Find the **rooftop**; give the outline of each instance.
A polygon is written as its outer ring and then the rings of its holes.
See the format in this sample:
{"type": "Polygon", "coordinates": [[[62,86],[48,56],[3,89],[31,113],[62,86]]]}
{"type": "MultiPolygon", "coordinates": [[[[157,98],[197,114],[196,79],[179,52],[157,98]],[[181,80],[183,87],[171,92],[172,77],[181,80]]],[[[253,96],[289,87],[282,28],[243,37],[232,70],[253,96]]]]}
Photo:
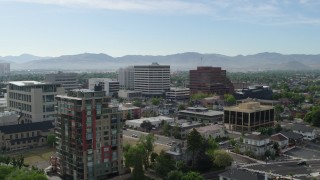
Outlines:
{"type": "Polygon", "coordinates": [[[17,133],[21,132],[25,132],[39,130],[44,130],[53,129],[54,127],[53,123],[50,121],[41,121],[43,122],[38,122],[30,123],[20,124],[10,125],[0,126],[0,132],[7,134],[17,133]]]}
{"type": "Polygon", "coordinates": [[[231,169],[220,174],[219,175],[219,176],[226,177],[231,179],[242,180],[264,180],[264,176],[260,175],[257,173],[252,172],[240,169],[234,169],[236,168],[232,169],[231,169]]]}
{"type": "Polygon", "coordinates": [[[191,121],[183,120],[179,119],[181,120],[176,120],[175,122],[168,124],[171,126],[175,126],[177,124],[179,127],[184,128],[192,127],[202,125],[201,123],[195,121],[191,121]]]}
{"type": "Polygon", "coordinates": [[[262,105],[258,102],[247,102],[245,103],[240,103],[238,106],[224,107],[224,110],[240,112],[249,112],[247,113],[256,112],[263,111],[273,109],[275,108],[272,106],[262,105]]]}
{"type": "Polygon", "coordinates": [[[254,134],[250,134],[246,136],[243,138],[257,140],[262,140],[270,138],[268,137],[270,136],[259,134],[260,135],[254,134]]]}
{"type": "Polygon", "coordinates": [[[223,125],[213,124],[212,125],[200,127],[195,129],[200,133],[204,133],[208,131],[213,131],[221,129],[225,128],[224,127],[223,125]]]}
{"type": "Polygon", "coordinates": [[[25,86],[36,85],[40,85],[47,84],[42,82],[36,81],[12,81],[8,83],[11,84],[18,86],[25,86]]]}
{"type": "Polygon", "coordinates": [[[174,119],[169,117],[163,116],[159,116],[155,117],[151,117],[138,119],[130,120],[126,120],[129,122],[138,123],[142,123],[143,121],[156,122],[164,120],[165,121],[171,120],[174,119]]]}
{"type": "Polygon", "coordinates": [[[280,133],[273,135],[270,137],[270,140],[277,141],[281,141],[288,140],[288,137],[287,137],[280,133]]]}
{"type": "Polygon", "coordinates": [[[186,110],[181,110],[183,111],[179,111],[179,113],[182,112],[180,113],[194,114],[198,115],[213,116],[219,116],[224,114],[223,112],[219,111],[215,111],[211,110],[207,111],[198,112],[186,110]]]}

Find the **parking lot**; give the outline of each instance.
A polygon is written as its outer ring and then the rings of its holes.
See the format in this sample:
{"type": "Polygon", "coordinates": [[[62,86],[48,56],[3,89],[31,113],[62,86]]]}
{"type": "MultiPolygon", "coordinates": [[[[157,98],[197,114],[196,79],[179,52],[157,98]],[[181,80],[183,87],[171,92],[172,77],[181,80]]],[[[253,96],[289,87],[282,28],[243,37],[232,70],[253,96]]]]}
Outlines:
{"type": "Polygon", "coordinates": [[[315,159],[320,159],[320,151],[309,149],[301,147],[297,147],[285,153],[287,155],[288,155],[301,158],[304,159],[310,159],[308,160],[315,159]]]}

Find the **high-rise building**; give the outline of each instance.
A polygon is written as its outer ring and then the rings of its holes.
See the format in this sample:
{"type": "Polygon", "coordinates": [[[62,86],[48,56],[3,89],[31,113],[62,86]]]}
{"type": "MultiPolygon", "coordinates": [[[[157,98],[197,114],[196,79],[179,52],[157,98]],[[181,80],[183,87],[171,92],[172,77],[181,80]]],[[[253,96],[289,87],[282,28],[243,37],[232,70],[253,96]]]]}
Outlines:
{"type": "Polygon", "coordinates": [[[77,78],[77,74],[75,73],[64,73],[60,71],[56,74],[46,74],[45,77],[45,81],[51,83],[57,84],[61,84],[62,88],[63,86],[66,91],[73,89],[78,89],[82,86],[78,83],[77,78]]]}
{"type": "Polygon", "coordinates": [[[119,88],[119,82],[108,78],[93,78],[89,79],[89,89],[92,90],[96,90],[97,87],[102,89],[99,90],[105,91],[107,96],[116,97],[118,96],[119,88]]]}
{"type": "Polygon", "coordinates": [[[170,66],[168,65],[160,65],[157,63],[153,63],[150,65],[138,65],[134,66],[134,90],[137,91],[141,91],[142,95],[149,96],[161,96],[165,94],[165,92],[170,90],[170,66]]]}
{"type": "Polygon", "coordinates": [[[57,152],[58,150],[58,172],[62,177],[77,180],[94,180],[107,179],[122,172],[123,168],[122,157],[122,131],[120,117],[122,113],[118,111],[118,107],[109,106],[110,97],[106,96],[104,91],[94,91],[87,89],[70,90],[67,95],[59,95],[56,97],[57,103],[57,112],[58,116],[57,121],[57,128],[56,132],[58,139],[57,152]]]}
{"type": "Polygon", "coordinates": [[[36,81],[11,81],[7,86],[7,104],[8,110],[11,110],[19,112],[21,117],[22,115],[27,122],[36,122],[50,120],[54,121],[56,113],[54,107],[55,105],[55,95],[64,93],[64,88],[59,84],[52,84],[44,83],[36,81]]]}
{"type": "Polygon", "coordinates": [[[130,90],[134,90],[134,67],[130,66],[132,67],[122,68],[120,68],[117,72],[117,79],[119,83],[120,87],[120,89],[130,90]]]}
{"type": "Polygon", "coordinates": [[[10,63],[0,63],[0,75],[6,75],[10,73],[10,63]]]}
{"type": "Polygon", "coordinates": [[[232,83],[231,82],[226,76],[226,71],[221,69],[221,67],[197,67],[197,70],[190,70],[190,86],[189,84],[191,94],[194,94],[200,92],[202,93],[213,94],[223,95],[228,93],[231,94],[234,92],[234,88],[232,83]]]}

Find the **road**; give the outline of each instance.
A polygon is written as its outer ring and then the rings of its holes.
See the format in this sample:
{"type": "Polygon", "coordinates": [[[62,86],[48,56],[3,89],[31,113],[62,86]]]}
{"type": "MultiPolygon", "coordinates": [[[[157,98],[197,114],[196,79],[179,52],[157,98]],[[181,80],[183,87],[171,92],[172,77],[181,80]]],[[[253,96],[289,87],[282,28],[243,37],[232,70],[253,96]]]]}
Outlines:
{"type": "MultiPolygon", "coordinates": [[[[184,141],[177,139],[173,138],[159,135],[155,135],[155,143],[159,144],[166,145],[169,143],[172,143],[173,141],[177,143],[181,143],[184,141]]],[[[145,136],[149,133],[133,130],[132,130],[126,129],[128,130],[123,130],[123,135],[129,137],[133,138],[132,136],[133,134],[137,135],[137,138],[136,139],[140,138],[141,136],[145,136]]]]}

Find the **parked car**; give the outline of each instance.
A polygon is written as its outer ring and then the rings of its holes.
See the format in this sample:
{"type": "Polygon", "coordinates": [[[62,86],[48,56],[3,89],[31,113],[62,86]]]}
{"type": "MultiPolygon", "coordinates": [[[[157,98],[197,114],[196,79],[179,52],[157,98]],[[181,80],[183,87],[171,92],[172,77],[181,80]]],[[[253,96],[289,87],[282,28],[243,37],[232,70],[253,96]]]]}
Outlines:
{"type": "Polygon", "coordinates": [[[135,138],[139,138],[138,137],[136,134],[132,134],[131,137],[135,138]]]}
{"type": "Polygon", "coordinates": [[[302,166],[303,165],[307,165],[306,161],[299,161],[297,164],[297,165],[302,166]]]}

